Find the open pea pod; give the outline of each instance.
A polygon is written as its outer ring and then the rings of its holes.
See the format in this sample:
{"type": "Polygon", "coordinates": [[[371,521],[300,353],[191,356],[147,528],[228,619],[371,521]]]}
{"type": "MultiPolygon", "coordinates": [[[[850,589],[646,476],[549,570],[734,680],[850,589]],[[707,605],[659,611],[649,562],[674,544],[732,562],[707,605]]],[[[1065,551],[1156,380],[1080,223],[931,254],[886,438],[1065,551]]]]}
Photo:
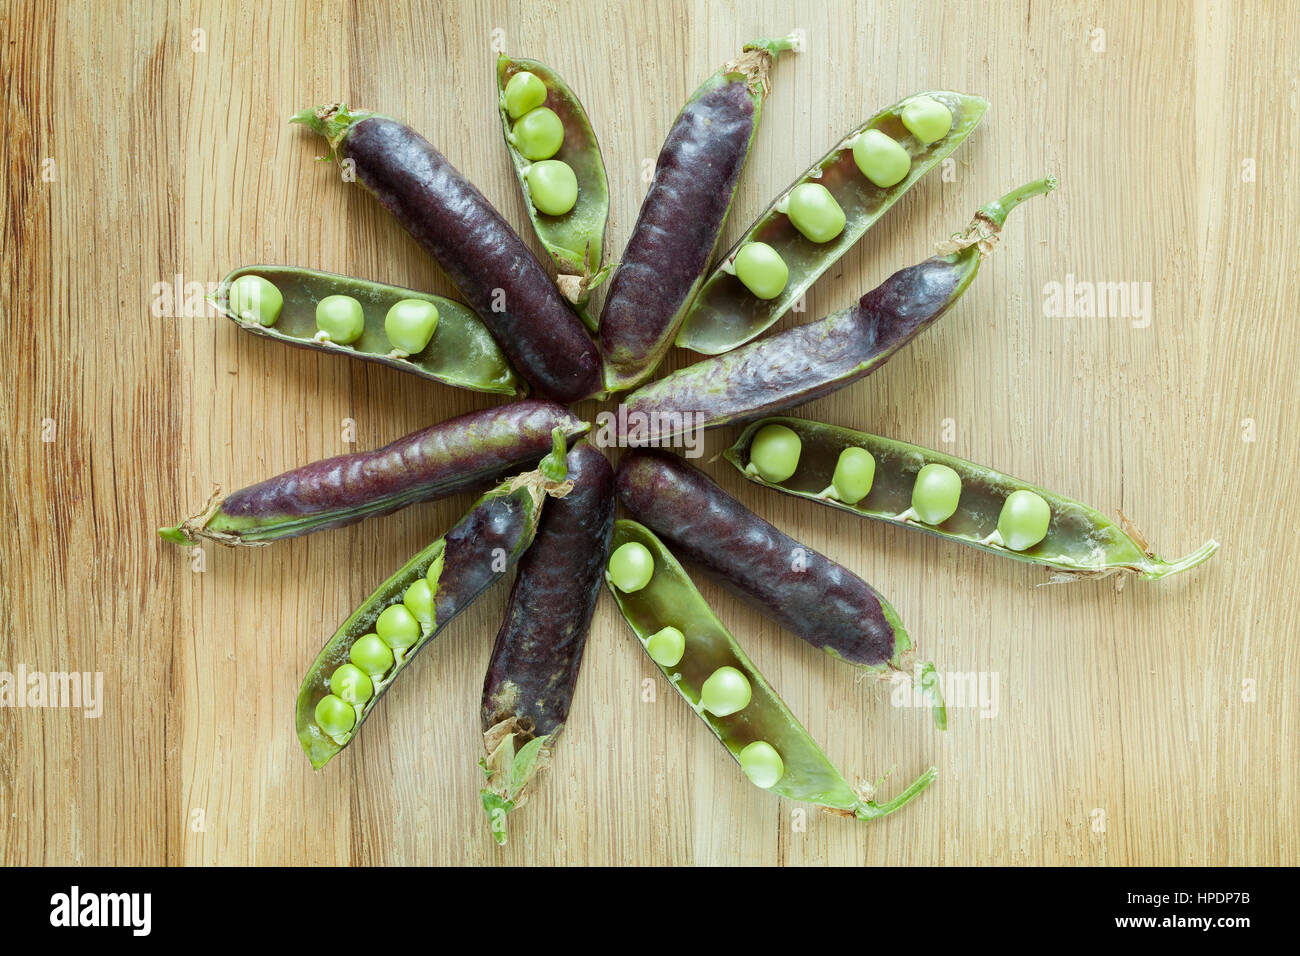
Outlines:
{"type": "Polygon", "coordinates": [[[606,277],[608,268],[601,268],[604,232],[610,206],[606,172],[599,145],[584,107],[571,89],[553,69],[538,61],[501,55],[497,62],[499,109],[505,140],[535,232],[557,267],[559,290],[576,306],[584,322],[595,332],[597,321],[584,310],[592,289],[606,277]],[[528,133],[544,143],[537,155],[550,154],[540,159],[530,159],[521,152],[521,146],[529,147],[528,133]],[[557,151],[550,153],[553,142],[545,143],[551,123],[563,135],[557,151]],[[514,133],[519,126],[523,141],[514,133]]]}
{"type": "MultiPolygon", "coordinates": [[[[771,326],[901,198],[908,190],[966,140],[979,123],[990,105],[984,98],[941,90],[920,93],[887,107],[843,137],[837,145],[799,177],[755,221],[705,281],[686,314],[675,344],[705,354],[720,354],[748,342],[771,326]],[[806,183],[823,187],[842,214],[838,234],[816,242],[798,229],[790,207],[792,193],[806,183]],[[751,243],[763,243],[772,251],[762,250],[778,274],[783,267],[788,274],[782,287],[759,291],[771,297],[760,298],[737,276],[737,256],[751,243]],[[904,112],[921,103],[934,110],[946,110],[952,122],[944,135],[927,142],[931,134],[904,112]],[[863,147],[875,144],[884,150],[879,159],[865,155],[863,147]],[[890,183],[880,187],[864,172],[863,163],[880,182],[890,183]]],[[[823,195],[819,202],[833,212],[823,195]]]]}
{"type": "MultiPolygon", "coordinates": [[[[222,280],[216,294],[216,303],[226,316],[247,331],[295,346],[342,354],[377,363],[460,388],[514,396],[527,390],[486,326],[470,308],[445,297],[348,276],[292,266],[250,265],[234,270],[222,280]],[[318,327],[317,310],[322,300],[332,296],[346,296],[360,305],[359,336],[345,344],[332,340],[318,327]],[[418,318],[425,326],[414,334],[425,343],[419,350],[402,350],[390,339],[386,319],[391,309],[398,303],[429,303],[437,313],[424,308],[418,318]],[[270,287],[255,285],[243,291],[231,287],[244,276],[264,279],[270,287]],[[433,327],[431,337],[423,338],[430,323],[433,327]]],[[[335,300],[355,311],[356,305],[335,300]]]]}
{"type": "Polygon", "coordinates": [[[1081,503],[981,465],[923,447],[830,424],[787,417],[771,417],[752,423],[723,455],[748,479],[783,492],[867,517],[914,529],[993,553],[1053,569],[1057,581],[1132,572],[1144,579],[1157,579],[1200,565],[1219,548],[1214,539],[1176,561],[1165,561],[1150,551],[1143,536],[1126,521],[1123,529],[1101,513],[1081,503]],[[954,511],[938,523],[928,524],[917,511],[918,475],[929,465],[951,470],[951,490],[958,493],[954,511]],[[754,449],[759,436],[784,446],[776,472],[754,449]],[[789,429],[799,439],[795,443],[781,433],[764,429],[789,429]],[[853,448],[869,452],[872,463],[859,453],[844,453],[853,448]],[[764,478],[791,471],[781,481],[764,478]]]}
{"type": "Polygon", "coordinates": [[[940,244],[939,254],[900,270],[860,298],[857,305],[803,325],[788,328],[720,355],[706,358],[640,387],[626,399],[618,419],[619,438],[628,444],[667,443],[690,430],[752,421],[822,397],[857,381],[882,367],[897,351],[947,313],[974,280],[982,262],[994,250],[1009,213],[1028,199],[1051,192],[1058,184],[1054,176],[1024,184],[978,210],[966,229],[940,244]]]}
{"type": "Polygon", "coordinates": [[[561,429],[554,430],[554,451],[535,470],[513,478],[488,493],[445,535],[420,551],[379,587],[335,632],[313,663],[301,685],[296,710],[297,735],[314,769],[319,769],[353,739],[362,724],[415,655],[489,587],[508,572],[533,542],[545,496],[566,494],[566,440],[561,429]]]}
{"type": "Polygon", "coordinates": [[[874,802],[869,787],[857,788],[850,785],[766,681],[704,599],[678,561],[651,531],[632,520],[617,521],[611,546],[615,554],[623,545],[640,544],[653,558],[654,570],[647,584],[631,593],[620,590],[607,573],[607,584],[635,636],[665,677],[701,718],[755,784],[781,796],[817,804],[835,813],[867,821],[889,814],[911,801],[934,780],[938,773],[932,766],[894,799],[881,803],[874,802]],[[733,694],[739,691],[744,703],[733,711],[739,699],[724,707],[712,701],[712,686],[723,686],[733,694]],[[675,629],[679,645],[664,652],[656,639],[666,628],[675,629]]]}

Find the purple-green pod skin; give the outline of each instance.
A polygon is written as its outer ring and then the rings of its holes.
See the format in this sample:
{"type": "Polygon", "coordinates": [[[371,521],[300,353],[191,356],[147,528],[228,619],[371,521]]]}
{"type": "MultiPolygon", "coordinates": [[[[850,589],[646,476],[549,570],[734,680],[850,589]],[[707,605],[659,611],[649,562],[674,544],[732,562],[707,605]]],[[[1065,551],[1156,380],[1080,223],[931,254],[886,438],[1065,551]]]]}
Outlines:
{"type": "Polygon", "coordinates": [[[529,399],[459,416],[405,436],[380,449],[344,455],[318,461],[232,493],[200,526],[184,528],[187,535],[211,538],[223,544],[257,544],[343,526],[415,503],[436,500],[458,492],[483,490],[504,476],[530,469],[552,450],[552,430],[560,426],[571,440],[584,433],[589,425],[562,406],[542,399],[529,399]]]}
{"type": "MultiPolygon", "coordinates": [[[[757,419],[816,399],[852,384],[878,369],[901,347],[940,318],[960,296],[977,272],[979,257],[972,248],[952,256],[936,257],[899,271],[861,298],[857,305],[810,324],[795,327],[677,371],[632,393],[626,400],[629,424],[658,423],[660,440],[678,434],[693,424],[706,428],[757,419]]],[[[631,428],[621,437],[632,444],[645,439],[631,428]]]]}
{"type": "Polygon", "coordinates": [[[625,455],[618,466],[616,481],[618,497],[630,514],[670,545],[676,555],[704,569],[742,600],[813,646],[856,665],[882,669],[911,644],[892,606],[861,578],[825,556],[791,538],[749,510],[701,472],[676,455],[658,450],[638,450],[625,455]]]}
{"type": "Polygon", "coordinates": [[[435,147],[405,124],[384,116],[361,114],[333,140],[342,159],[354,161],[356,176],[439,264],[491,331],[515,367],[537,392],[567,405],[601,392],[601,368],[598,350],[538,259],[493,205],[435,147]]]}
{"type": "Polygon", "coordinates": [[[860,299],[856,306],[804,326],[793,328],[675,372],[634,392],[625,402],[627,416],[620,415],[620,437],[626,444],[660,443],[688,429],[750,421],[819,398],[859,380],[882,366],[896,351],[943,316],[972,283],[982,261],[995,245],[1008,214],[1026,200],[1057,188],[1057,178],[1050,176],[1023,185],[979,209],[966,231],[949,242],[956,250],[898,271],[860,299]],[[649,430],[651,434],[630,433],[623,423],[649,430]]]}
{"type": "Polygon", "coordinates": [[[599,326],[599,342],[605,365],[605,387],[612,392],[631,389],[651,375],[667,352],[716,250],[757,125],[767,88],[766,75],[773,61],[773,52],[763,49],[745,52],[760,76],[736,64],[727,64],[697,89],[675,120],[658,157],[654,175],[606,299],[599,326]]]}
{"type": "Polygon", "coordinates": [[[614,524],[615,500],[613,470],[607,458],[590,444],[578,443],[567,455],[568,477],[575,484],[566,497],[547,500],[535,540],[520,562],[503,624],[497,636],[484,683],[481,706],[482,727],[485,732],[502,721],[513,718],[526,735],[516,743],[559,732],[567,719],[594,610],[603,580],[603,572],[614,524]]]}
{"type": "Polygon", "coordinates": [[[298,696],[296,718],[299,739],[314,768],[318,770],[352,740],[413,657],[514,566],[533,540],[542,504],[539,491],[525,486],[512,490],[504,484],[482,498],[447,534],[419,552],[353,612],[320,652],[303,680],[298,696]],[[329,677],[338,666],[349,660],[351,646],[364,634],[374,630],[380,612],[401,600],[405,589],[416,580],[427,579],[428,568],[435,560],[441,565],[434,585],[433,630],[422,636],[395,667],[342,742],[326,736],[315,723],[314,710],[320,699],[330,692],[329,677]]]}

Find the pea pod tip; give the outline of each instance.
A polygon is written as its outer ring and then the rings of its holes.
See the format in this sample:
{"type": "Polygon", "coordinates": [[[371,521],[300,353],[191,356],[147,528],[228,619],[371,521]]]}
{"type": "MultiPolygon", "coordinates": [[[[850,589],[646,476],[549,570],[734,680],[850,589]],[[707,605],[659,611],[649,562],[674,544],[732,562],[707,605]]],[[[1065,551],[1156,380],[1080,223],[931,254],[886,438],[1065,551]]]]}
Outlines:
{"type": "Polygon", "coordinates": [[[178,544],[184,545],[193,543],[192,539],[185,533],[183,523],[174,526],[159,528],[158,533],[161,538],[167,541],[178,544]]]}
{"type": "Polygon", "coordinates": [[[304,125],[327,140],[333,153],[337,149],[348,129],[357,122],[374,114],[369,111],[350,110],[346,103],[337,102],[303,109],[294,114],[289,120],[289,124],[299,124],[304,125]]]}
{"type": "Polygon", "coordinates": [[[1220,546],[1219,542],[1215,539],[1210,539],[1200,547],[1179,558],[1172,561],[1166,561],[1156,558],[1152,559],[1153,567],[1142,574],[1143,579],[1154,580],[1192,569],[1207,561],[1216,553],[1220,546]]]}
{"type": "Polygon", "coordinates": [[[776,38],[763,38],[748,42],[743,46],[742,51],[753,51],[760,50],[765,51],[775,56],[783,52],[791,52],[798,53],[803,51],[803,35],[798,32],[792,32],[782,37],[776,38]]]}
{"type": "Polygon", "coordinates": [[[219,484],[214,486],[207,501],[201,510],[173,526],[158,528],[158,534],[162,539],[180,545],[194,545],[202,538],[210,537],[223,543],[222,536],[206,533],[205,528],[206,523],[220,508],[223,498],[219,484]]]}
{"type": "Polygon", "coordinates": [[[871,786],[865,787],[869,794],[850,813],[860,821],[869,822],[890,814],[908,804],[933,783],[938,777],[937,767],[931,766],[903,791],[892,799],[883,803],[876,803],[873,798],[875,788],[871,786]]]}

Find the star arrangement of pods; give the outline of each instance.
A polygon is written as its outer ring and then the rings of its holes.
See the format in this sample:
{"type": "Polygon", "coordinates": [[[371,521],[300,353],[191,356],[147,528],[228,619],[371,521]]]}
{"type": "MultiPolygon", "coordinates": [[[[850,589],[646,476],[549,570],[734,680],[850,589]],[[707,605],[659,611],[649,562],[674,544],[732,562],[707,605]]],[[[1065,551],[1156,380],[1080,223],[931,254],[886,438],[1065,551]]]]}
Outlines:
{"type": "Polygon", "coordinates": [[[508,396],[508,403],[441,422],[379,449],[318,461],[211,501],[200,513],[161,533],[169,540],[251,546],[341,526],[463,491],[485,492],[457,524],[395,571],[338,628],[306,672],[296,706],[297,735],[317,770],[348,745],[414,656],[501,577],[517,572],[482,690],[483,802],[495,840],[506,842],[506,815],[527,801],[566,721],[594,611],[603,583],[648,656],[760,789],[869,821],[907,804],[936,777],[932,767],[889,801],[848,782],[799,723],[705,600],[682,563],[702,570],[806,642],[864,671],[909,674],[932,699],[937,724],[947,721],[933,666],[916,660],[912,640],[891,603],[853,572],[777,530],[680,456],[662,449],[693,429],[746,425],[724,456],[745,478],[790,495],[1043,566],[1057,579],[1119,575],[1156,579],[1200,564],[1218,548],[1213,541],[1177,561],[1162,561],[1129,523],[995,470],[927,448],[780,413],[858,381],[940,318],[971,284],[1015,207],[1056,187],[1053,177],[1032,181],[987,204],[932,257],[896,272],[851,307],[814,322],[763,335],[906,192],[973,133],[989,104],[979,97],[939,89],[907,96],[851,130],[770,204],[730,250],[718,256],[718,245],[760,117],[775,60],[798,42],[789,37],[753,42],[695,90],[669,130],[632,234],[617,264],[603,258],[610,189],[597,139],[578,97],[551,68],[536,61],[499,57],[497,75],[501,126],[535,234],[552,261],[553,276],[502,216],[432,145],[399,120],[338,105],[305,110],[293,119],[326,138],[331,151],[437,261],[466,301],[304,268],[255,264],[229,273],[216,295],[220,309],[243,329],[292,345],[347,354],[452,386],[508,396]],[[567,406],[620,393],[617,444],[632,447],[616,468],[585,436],[592,427],[567,406]],[[706,357],[656,381],[652,376],[674,343],[706,357]],[[593,315],[592,292],[607,281],[603,310],[593,315]],[[633,517],[616,521],[616,501],[633,517]]]}

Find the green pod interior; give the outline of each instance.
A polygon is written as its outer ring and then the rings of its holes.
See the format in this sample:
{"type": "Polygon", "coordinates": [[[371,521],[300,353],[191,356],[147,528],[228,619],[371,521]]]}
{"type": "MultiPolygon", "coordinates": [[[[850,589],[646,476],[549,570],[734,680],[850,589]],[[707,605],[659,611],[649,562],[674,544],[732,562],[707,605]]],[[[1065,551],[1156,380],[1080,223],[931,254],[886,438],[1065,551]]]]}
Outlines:
{"type": "MultiPolygon", "coordinates": [[[[328,641],[311,666],[300,687],[296,709],[297,735],[314,769],[319,769],[351,741],[382,697],[418,651],[430,641],[489,586],[512,566],[532,542],[541,512],[542,493],[537,484],[517,481],[506,483],[483,496],[465,518],[469,518],[479,509],[510,505],[509,498],[523,508],[523,520],[515,530],[516,538],[501,568],[493,563],[491,575],[478,571],[465,593],[455,588],[444,597],[444,583],[448,578],[463,580],[471,576],[445,566],[448,535],[443,536],[416,554],[362,603],[328,641]],[[320,699],[330,693],[329,678],[339,666],[349,661],[352,646],[361,636],[374,631],[377,619],[386,608],[401,603],[407,587],[423,577],[433,587],[434,619],[431,625],[422,627],[420,636],[381,678],[372,678],[374,693],[358,710],[356,721],[346,734],[333,737],[316,724],[315,709],[320,699]],[[438,569],[430,576],[430,567],[438,569]]],[[[497,561],[496,554],[473,555],[485,564],[497,561]]],[[[511,520],[505,513],[498,516],[484,516],[498,524],[511,520]]]]}
{"type": "Polygon", "coordinates": [[[655,663],[668,681],[700,716],[737,762],[742,749],[754,741],[766,741],[779,752],[785,773],[770,790],[781,796],[817,804],[865,820],[881,816],[907,803],[936,777],[933,767],[895,799],[880,805],[859,794],[844,778],[763,677],[701,595],[683,568],[657,537],[641,524],[630,520],[616,522],[610,553],[628,542],[638,542],[648,549],[655,561],[654,574],[646,588],[625,594],[607,580],[608,587],[630,627],[643,647],[650,636],[668,625],[680,629],[687,639],[684,658],[671,668],[655,663]],[[753,693],[749,704],[738,712],[722,718],[699,708],[701,685],[718,667],[731,666],[746,676],[753,693]]]}
{"type": "MultiPolygon", "coordinates": [[[[607,175],[597,139],[585,109],[573,91],[552,68],[536,60],[509,57],[503,54],[497,60],[498,102],[505,140],[535,233],[552,258],[560,273],[584,278],[572,296],[562,283],[562,291],[575,302],[586,302],[592,287],[598,283],[609,204],[607,175]],[[511,78],[520,71],[527,71],[538,77],[547,88],[547,97],[542,105],[556,112],[564,128],[564,141],[554,159],[566,163],[574,172],[578,185],[577,202],[569,212],[558,216],[541,213],[532,202],[526,174],[532,163],[511,144],[510,135],[513,124],[505,106],[505,87],[511,78]]],[[[594,322],[583,311],[582,318],[594,330],[594,322]]]]}
{"type": "Polygon", "coordinates": [[[990,106],[983,98],[947,91],[930,91],[913,95],[881,111],[841,139],[839,143],[781,193],[733,247],[703,283],[684,319],[675,344],[705,354],[720,354],[749,341],[775,323],[828,268],[841,258],[898,199],[970,136],[990,106]],[[825,243],[814,243],[797,230],[778,206],[797,185],[809,182],[823,184],[844,211],[847,223],[837,238],[825,243]],[[856,166],[851,143],[864,131],[879,130],[904,147],[911,159],[911,170],[901,182],[886,188],[876,187],[856,166]],[[784,290],[773,299],[759,299],[745,287],[730,268],[741,247],[756,240],[771,245],[789,267],[789,277],[784,290]],[[900,117],[902,106],[920,96],[928,96],[944,104],[953,114],[953,124],[947,136],[925,145],[907,130],[900,117]]]}
{"type": "Polygon", "coordinates": [[[428,574],[429,568],[444,556],[445,538],[440,538],[414,556],[376,590],[343,624],[317,656],[302,683],[297,700],[296,717],[298,737],[314,769],[319,769],[350,742],[396,678],[407,666],[416,652],[442,629],[438,621],[429,629],[424,629],[419,639],[407,649],[382,678],[372,678],[374,693],[359,710],[356,722],[348,733],[337,738],[329,735],[316,724],[315,709],[320,699],[330,693],[329,678],[340,665],[348,663],[352,645],[362,636],[373,631],[379,614],[389,606],[400,603],[407,587],[428,574]]]}
{"type": "Polygon", "coordinates": [[[1102,513],[1071,499],[992,469],[935,450],[834,425],[788,417],[770,417],[750,424],[724,455],[749,481],[859,515],[908,527],[1017,560],[1041,565],[1066,574],[1105,574],[1124,571],[1155,579],[1191,567],[1208,558],[1218,547],[1214,540],[1179,561],[1167,562],[1147,552],[1141,544],[1102,513]],[[1045,539],[1024,551],[1015,551],[985,540],[996,531],[1004,500],[1015,490],[1028,490],[1045,499],[1052,513],[1045,539]],[[910,509],[912,490],[919,469],[929,463],[944,464],[957,472],[963,485],[957,512],[936,527],[898,517],[910,509]],[[791,477],[780,483],[768,482],[750,468],[750,446],[757,431],[769,424],[780,424],[796,432],[802,443],[798,467],[791,477]],[[863,447],[876,458],[875,475],[870,491],[861,501],[850,505],[827,495],[840,453],[848,447],[863,447]]]}
{"type": "Polygon", "coordinates": [[[224,278],[216,294],[216,304],[228,318],[247,331],[297,346],[353,356],[457,387],[483,392],[515,396],[527,390],[485,325],[468,306],[444,297],[358,278],[293,266],[251,265],[234,270],[224,278]],[[440,315],[432,339],[423,351],[405,358],[394,354],[385,329],[385,317],[390,307],[401,299],[418,299],[434,303],[440,315]],[[271,327],[239,318],[228,307],[228,289],[237,278],[249,274],[261,276],[276,286],[284,300],[278,320],[271,327]],[[317,330],[315,311],[320,300],[331,295],[348,295],[360,302],[364,313],[364,330],[359,339],[348,345],[316,341],[317,330]]]}

